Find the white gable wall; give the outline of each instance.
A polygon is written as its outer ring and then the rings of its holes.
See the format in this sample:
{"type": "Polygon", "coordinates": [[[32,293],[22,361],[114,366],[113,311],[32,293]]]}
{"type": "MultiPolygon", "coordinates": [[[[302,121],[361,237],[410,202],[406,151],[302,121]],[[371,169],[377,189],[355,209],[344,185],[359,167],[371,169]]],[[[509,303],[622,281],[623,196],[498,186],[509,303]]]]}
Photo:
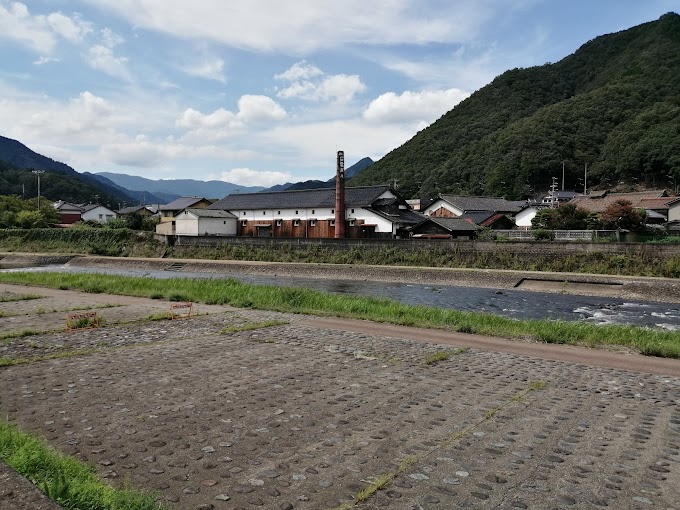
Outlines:
{"type": "Polygon", "coordinates": [[[451,212],[454,216],[459,216],[463,215],[464,211],[441,199],[438,199],[425,209],[423,212],[425,215],[430,216],[436,211],[441,208],[443,208],[451,212]]]}
{"type": "Polygon", "coordinates": [[[538,209],[534,207],[529,207],[524,209],[517,214],[515,218],[515,223],[518,228],[526,229],[530,229],[532,226],[532,219],[536,216],[538,209]]]}
{"type": "Polygon", "coordinates": [[[175,221],[175,234],[188,236],[209,235],[235,236],[237,232],[237,220],[234,218],[221,218],[199,217],[187,211],[183,211],[176,216],[175,221]]]}
{"type": "Polygon", "coordinates": [[[112,219],[117,218],[117,214],[113,211],[103,206],[99,206],[81,214],[82,221],[93,220],[101,223],[105,223],[112,219]]]}

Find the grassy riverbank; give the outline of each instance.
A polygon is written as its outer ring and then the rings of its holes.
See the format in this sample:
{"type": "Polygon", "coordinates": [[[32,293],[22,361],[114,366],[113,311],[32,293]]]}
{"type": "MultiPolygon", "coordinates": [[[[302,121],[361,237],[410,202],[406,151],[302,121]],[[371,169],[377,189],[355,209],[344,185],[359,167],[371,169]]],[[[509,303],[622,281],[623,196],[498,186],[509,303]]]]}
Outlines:
{"type": "Polygon", "coordinates": [[[541,342],[597,346],[617,345],[633,348],[646,355],[675,358],[680,358],[680,332],[671,332],[631,326],[600,326],[577,322],[542,320],[517,320],[489,314],[448,310],[431,307],[405,305],[389,299],[329,294],[307,289],[251,285],[232,280],[158,279],[93,274],[17,273],[0,273],[0,281],[76,290],[95,293],[104,293],[213,304],[227,304],[237,307],[362,319],[395,324],[438,329],[541,342]]]}
{"type": "Polygon", "coordinates": [[[155,496],[130,489],[120,489],[114,488],[98,479],[92,468],[73,458],[65,456],[49,446],[42,440],[21,431],[16,427],[0,418],[0,459],[37,486],[54,501],[66,508],[97,510],[161,510],[168,507],[155,503],[155,496]]]}

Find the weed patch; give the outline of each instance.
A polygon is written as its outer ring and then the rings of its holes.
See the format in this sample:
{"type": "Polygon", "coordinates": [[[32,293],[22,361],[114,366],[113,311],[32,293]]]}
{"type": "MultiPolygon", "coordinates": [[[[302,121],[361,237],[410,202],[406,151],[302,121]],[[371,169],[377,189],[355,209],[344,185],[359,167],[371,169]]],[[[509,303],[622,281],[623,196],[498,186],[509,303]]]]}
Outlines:
{"type": "Polygon", "coordinates": [[[429,356],[424,359],[424,364],[428,365],[432,365],[442,361],[448,360],[452,357],[469,351],[469,348],[465,347],[450,351],[440,351],[429,356]]]}

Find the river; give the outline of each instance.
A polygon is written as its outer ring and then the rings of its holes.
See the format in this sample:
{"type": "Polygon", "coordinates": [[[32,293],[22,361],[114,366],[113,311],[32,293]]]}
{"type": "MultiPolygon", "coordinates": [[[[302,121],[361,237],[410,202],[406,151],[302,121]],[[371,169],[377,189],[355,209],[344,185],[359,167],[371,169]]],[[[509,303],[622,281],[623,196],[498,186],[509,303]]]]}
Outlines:
{"type": "Polygon", "coordinates": [[[408,304],[490,313],[520,319],[558,319],[572,321],[584,321],[596,324],[628,324],[668,330],[680,330],[680,307],[675,304],[641,301],[629,301],[613,298],[509,290],[433,285],[364,281],[320,279],[272,276],[259,276],[225,273],[197,273],[162,271],[79,268],[66,265],[51,265],[40,267],[2,269],[2,271],[55,271],[73,273],[97,273],[160,278],[231,278],[251,284],[301,287],[340,294],[386,297],[408,304]]]}

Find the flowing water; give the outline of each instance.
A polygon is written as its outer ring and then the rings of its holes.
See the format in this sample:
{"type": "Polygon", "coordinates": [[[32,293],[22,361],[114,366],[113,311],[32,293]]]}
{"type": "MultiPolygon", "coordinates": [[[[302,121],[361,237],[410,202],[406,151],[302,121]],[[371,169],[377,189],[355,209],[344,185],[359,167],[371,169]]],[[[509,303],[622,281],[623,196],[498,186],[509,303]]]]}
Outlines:
{"type": "Polygon", "coordinates": [[[486,312],[521,319],[531,318],[544,319],[580,320],[596,324],[627,324],[672,330],[680,330],[680,306],[676,304],[626,300],[611,298],[511,290],[498,290],[481,288],[365,281],[318,279],[272,276],[258,276],[224,273],[200,273],[97,268],[81,268],[64,265],[21,268],[25,271],[56,271],[74,273],[83,272],[161,278],[231,278],[251,284],[302,287],[332,293],[354,295],[366,295],[391,298],[404,303],[479,312],[486,312]]]}

